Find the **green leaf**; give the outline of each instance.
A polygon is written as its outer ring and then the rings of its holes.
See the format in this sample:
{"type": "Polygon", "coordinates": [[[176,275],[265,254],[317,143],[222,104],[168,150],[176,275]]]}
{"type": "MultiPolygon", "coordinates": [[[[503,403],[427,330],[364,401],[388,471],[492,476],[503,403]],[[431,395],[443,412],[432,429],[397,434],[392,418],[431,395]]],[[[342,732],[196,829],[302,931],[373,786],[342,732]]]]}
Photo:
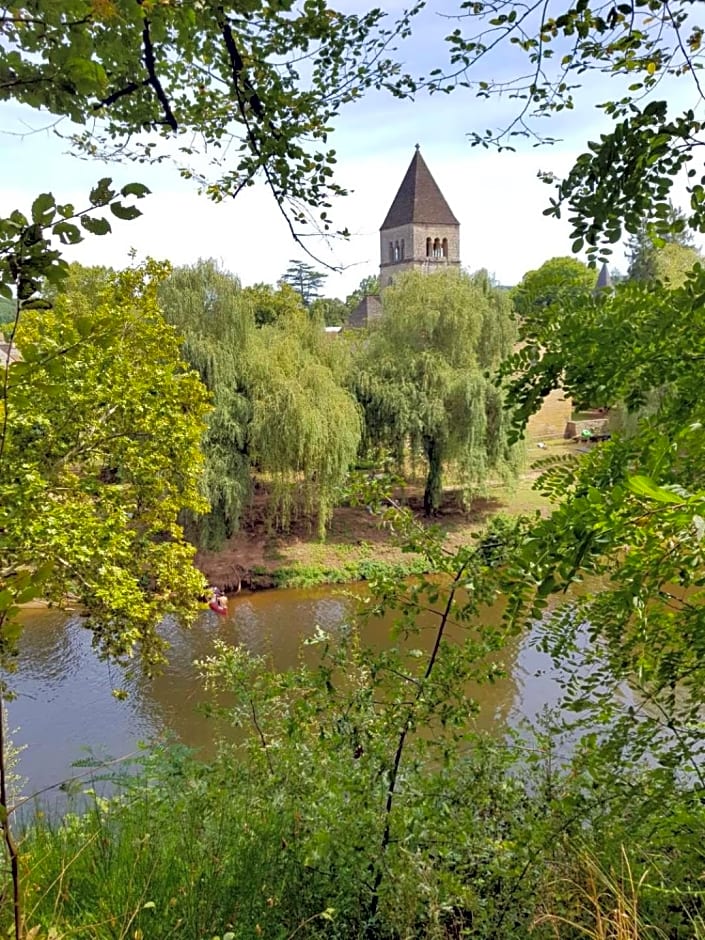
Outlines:
{"type": "Polygon", "coordinates": [[[133,182],[123,186],[120,192],[122,196],[125,197],[132,195],[138,198],[142,198],[151,193],[151,190],[144,184],[137,182],[133,182]]]}
{"type": "Polygon", "coordinates": [[[111,232],[111,226],[108,220],[103,217],[92,217],[88,215],[83,215],[81,218],[81,224],[89,233],[100,236],[111,232]]]}
{"type": "Polygon", "coordinates": [[[76,327],[81,337],[85,338],[90,335],[93,327],[93,318],[87,315],[85,315],[76,317],[76,327]]]}
{"type": "Polygon", "coordinates": [[[644,497],[665,503],[680,504],[684,502],[683,497],[676,494],[655,484],[650,478],[642,475],[634,475],[627,478],[627,486],[630,491],[636,495],[644,497]]]}
{"type": "Polygon", "coordinates": [[[133,220],[142,215],[140,210],[133,206],[126,206],[119,202],[110,203],[110,211],[119,219],[128,221],[133,220]]]}
{"type": "Polygon", "coordinates": [[[102,178],[91,191],[89,195],[90,202],[94,206],[105,205],[116,196],[115,191],[111,188],[112,178],[102,178]]]}
{"type": "Polygon", "coordinates": [[[31,212],[33,222],[43,226],[51,223],[56,213],[55,200],[52,194],[48,193],[42,193],[33,201],[31,212]]]}
{"type": "Polygon", "coordinates": [[[60,238],[61,244],[78,244],[84,239],[78,226],[73,223],[63,221],[54,225],[52,229],[52,233],[60,238]]]}

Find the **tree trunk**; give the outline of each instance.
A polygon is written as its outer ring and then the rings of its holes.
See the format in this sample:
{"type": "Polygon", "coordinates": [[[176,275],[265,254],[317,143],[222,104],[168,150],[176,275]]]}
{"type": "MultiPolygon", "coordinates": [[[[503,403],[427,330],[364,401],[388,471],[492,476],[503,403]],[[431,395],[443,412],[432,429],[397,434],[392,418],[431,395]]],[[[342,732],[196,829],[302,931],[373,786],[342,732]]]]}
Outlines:
{"type": "Polygon", "coordinates": [[[9,804],[9,793],[7,780],[9,772],[8,764],[7,743],[5,739],[6,719],[5,703],[3,693],[0,689],[0,825],[10,866],[14,917],[14,940],[22,940],[24,933],[19,864],[19,851],[13,836],[10,821],[11,808],[9,804]]]}
{"type": "Polygon", "coordinates": [[[443,462],[442,445],[435,438],[424,437],[424,448],[428,462],[428,471],[424,495],[424,512],[427,517],[437,514],[441,504],[442,496],[442,476],[443,462]]]}

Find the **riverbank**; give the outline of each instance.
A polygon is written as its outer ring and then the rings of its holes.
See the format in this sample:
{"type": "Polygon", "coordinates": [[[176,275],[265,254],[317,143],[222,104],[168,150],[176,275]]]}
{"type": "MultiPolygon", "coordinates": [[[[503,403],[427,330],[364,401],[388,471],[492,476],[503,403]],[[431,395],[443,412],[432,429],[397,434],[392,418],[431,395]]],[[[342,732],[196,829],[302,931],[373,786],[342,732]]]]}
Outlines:
{"type": "MultiPolygon", "coordinates": [[[[252,512],[240,531],[217,552],[199,551],[195,562],[210,582],[222,586],[228,594],[241,586],[252,591],[280,587],[306,587],[318,584],[365,580],[382,566],[402,576],[424,570],[423,558],[400,551],[392,533],[365,506],[355,507],[344,506],[335,509],[325,542],[303,525],[294,526],[286,536],[269,532],[262,512],[252,512]]],[[[420,485],[409,485],[397,494],[401,503],[410,509],[421,526],[432,524],[440,529],[449,548],[467,544],[475,533],[497,514],[516,515],[536,512],[547,513],[550,503],[532,488],[539,471],[530,466],[513,485],[498,484],[490,487],[486,496],[474,499],[468,510],[462,509],[457,491],[447,490],[439,515],[429,521],[423,514],[422,489],[420,485]]],[[[564,452],[575,453],[575,445],[557,441],[548,445],[551,455],[564,452]]],[[[532,463],[547,453],[532,454],[532,463]]]]}

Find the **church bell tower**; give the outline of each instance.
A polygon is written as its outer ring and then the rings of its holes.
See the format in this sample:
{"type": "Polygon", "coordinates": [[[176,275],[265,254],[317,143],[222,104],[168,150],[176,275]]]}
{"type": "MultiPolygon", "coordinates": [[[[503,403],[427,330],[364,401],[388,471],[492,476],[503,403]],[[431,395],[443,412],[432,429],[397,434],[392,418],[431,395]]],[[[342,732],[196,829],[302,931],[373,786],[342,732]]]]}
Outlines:
{"type": "Polygon", "coordinates": [[[412,269],[430,273],[448,266],[460,268],[459,230],[460,226],[426,164],[417,143],[414,155],[394,200],[380,229],[380,289],[387,287],[399,274],[412,269]]]}

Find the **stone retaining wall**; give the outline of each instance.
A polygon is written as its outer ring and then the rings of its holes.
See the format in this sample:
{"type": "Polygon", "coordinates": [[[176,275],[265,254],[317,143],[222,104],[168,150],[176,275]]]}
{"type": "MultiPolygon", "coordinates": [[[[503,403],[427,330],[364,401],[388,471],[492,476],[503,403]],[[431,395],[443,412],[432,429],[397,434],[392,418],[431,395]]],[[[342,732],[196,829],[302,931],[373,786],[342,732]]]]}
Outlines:
{"type": "Polygon", "coordinates": [[[597,435],[608,433],[608,417],[600,417],[586,420],[576,421],[571,420],[566,423],[564,436],[568,439],[572,439],[576,437],[580,437],[583,430],[590,430],[597,435]]]}

